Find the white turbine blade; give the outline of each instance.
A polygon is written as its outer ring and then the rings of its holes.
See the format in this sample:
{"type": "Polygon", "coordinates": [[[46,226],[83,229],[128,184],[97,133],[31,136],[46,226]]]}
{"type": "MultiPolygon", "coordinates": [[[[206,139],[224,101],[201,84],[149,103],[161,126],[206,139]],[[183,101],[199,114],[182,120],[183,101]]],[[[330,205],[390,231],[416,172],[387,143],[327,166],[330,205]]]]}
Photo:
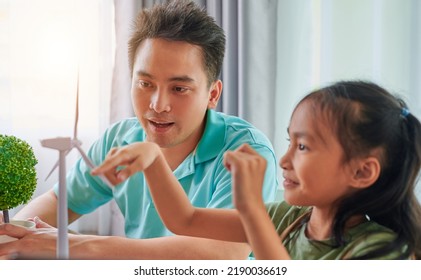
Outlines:
{"type": "MultiPolygon", "coordinates": [[[[90,169],[93,169],[97,167],[92,163],[92,162],[88,156],[86,154],[81,147],[81,143],[77,138],[77,133],[79,114],[79,71],[78,73],[77,82],[76,103],[75,123],[74,125],[73,146],[77,148],[81,155],[83,160],[90,169]]],[[[113,186],[109,180],[103,175],[99,175],[98,177],[109,187],[113,187],[113,186]]]]}
{"type": "MultiPolygon", "coordinates": [[[[96,167],[80,146],[80,142],[76,140],[74,144],[75,147],[77,148],[88,167],[92,169],[96,168],[96,167]]],[[[112,187],[113,187],[113,185],[104,175],[100,175],[98,176],[107,186],[112,187]]]]}
{"type": "Polygon", "coordinates": [[[78,125],[79,111],[79,73],[78,71],[77,84],[76,101],[76,111],[75,116],[74,133],[73,138],[76,139],[77,139],[77,129],[78,125]]]}
{"type": "MultiPolygon", "coordinates": [[[[48,179],[59,165],[59,160],[57,160],[57,161],[47,176],[46,175],[45,181],[49,180],[48,179]]],[[[65,154],[66,157],[70,152],[72,150],[67,150],[65,154]]]]}
{"type": "Polygon", "coordinates": [[[59,160],[57,160],[57,161],[47,176],[46,175],[45,181],[49,180],[48,179],[55,170],[59,165],[59,160]]]}

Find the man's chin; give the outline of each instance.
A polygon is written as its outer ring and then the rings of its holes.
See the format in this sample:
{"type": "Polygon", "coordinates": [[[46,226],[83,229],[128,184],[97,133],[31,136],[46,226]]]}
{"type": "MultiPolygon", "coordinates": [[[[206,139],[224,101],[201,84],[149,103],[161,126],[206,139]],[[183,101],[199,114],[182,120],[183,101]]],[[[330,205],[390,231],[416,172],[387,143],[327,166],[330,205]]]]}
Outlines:
{"type": "Polygon", "coordinates": [[[177,145],[175,141],[171,141],[171,139],[154,138],[150,139],[147,138],[146,141],[155,143],[156,144],[162,149],[169,148],[173,147],[177,145]]]}

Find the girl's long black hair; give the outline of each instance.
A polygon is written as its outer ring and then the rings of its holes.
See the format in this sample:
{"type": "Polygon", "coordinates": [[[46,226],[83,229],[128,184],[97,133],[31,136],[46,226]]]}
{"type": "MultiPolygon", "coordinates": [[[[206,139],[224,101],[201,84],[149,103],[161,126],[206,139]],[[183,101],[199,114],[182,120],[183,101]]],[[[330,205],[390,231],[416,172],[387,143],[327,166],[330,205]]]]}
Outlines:
{"type": "Polygon", "coordinates": [[[374,83],[361,81],[342,81],[313,92],[306,96],[301,102],[309,100],[314,107],[315,117],[324,117],[330,124],[345,152],[345,162],[357,157],[366,156],[376,150],[380,151],[381,172],[377,181],[371,186],[353,194],[341,200],[338,205],[338,209],[333,226],[333,233],[338,247],[347,243],[344,237],[345,224],[349,218],[355,215],[366,215],[371,220],[392,230],[397,234],[397,238],[392,242],[359,258],[364,259],[375,259],[391,252],[401,251],[399,258],[406,259],[413,254],[419,259],[421,258],[421,206],[415,195],[415,189],[421,166],[421,125],[419,120],[411,113],[403,100],[393,95],[374,83]]]}

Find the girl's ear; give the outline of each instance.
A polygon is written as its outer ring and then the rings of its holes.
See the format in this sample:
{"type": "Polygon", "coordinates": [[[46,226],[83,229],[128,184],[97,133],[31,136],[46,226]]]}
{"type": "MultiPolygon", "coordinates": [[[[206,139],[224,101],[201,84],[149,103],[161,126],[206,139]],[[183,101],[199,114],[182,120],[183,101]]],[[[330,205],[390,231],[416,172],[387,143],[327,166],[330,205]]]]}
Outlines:
{"type": "Polygon", "coordinates": [[[380,174],[381,168],[379,161],[376,157],[370,157],[361,159],[354,163],[353,168],[353,172],[351,180],[351,186],[355,188],[365,188],[369,187],[375,183],[378,178],[380,174]]]}

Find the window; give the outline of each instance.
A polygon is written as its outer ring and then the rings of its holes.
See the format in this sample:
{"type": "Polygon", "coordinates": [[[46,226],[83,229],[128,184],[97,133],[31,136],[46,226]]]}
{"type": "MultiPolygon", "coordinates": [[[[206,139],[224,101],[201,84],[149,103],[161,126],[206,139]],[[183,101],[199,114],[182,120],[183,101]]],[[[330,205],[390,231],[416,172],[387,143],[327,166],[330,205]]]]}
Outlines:
{"type": "MultiPolygon", "coordinates": [[[[34,197],[51,188],[58,178],[57,170],[46,182],[45,178],[59,157],[57,151],[44,148],[40,145],[40,140],[59,136],[72,137],[75,118],[75,112],[77,81],[79,74],[79,116],[78,137],[83,143],[82,147],[86,150],[108,125],[109,100],[111,79],[113,50],[113,0],[70,1],[58,0],[0,0],[0,83],[0,133],[19,137],[31,144],[39,162],[37,166],[38,185],[34,197]]],[[[66,167],[70,168],[79,155],[75,149],[68,155],[66,167]]]]}

